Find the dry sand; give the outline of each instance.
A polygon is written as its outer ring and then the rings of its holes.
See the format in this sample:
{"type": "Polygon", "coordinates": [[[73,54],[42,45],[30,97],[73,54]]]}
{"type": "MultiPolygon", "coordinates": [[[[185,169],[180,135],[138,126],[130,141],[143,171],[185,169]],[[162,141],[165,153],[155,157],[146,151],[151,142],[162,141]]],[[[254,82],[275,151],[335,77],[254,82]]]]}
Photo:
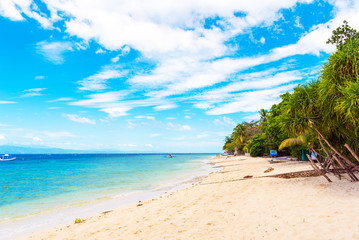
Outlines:
{"type": "Polygon", "coordinates": [[[346,180],[338,180],[333,176],[329,176],[334,181],[330,184],[322,177],[293,178],[289,179],[269,177],[278,174],[298,171],[311,170],[309,163],[289,161],[283,163],[269,164],[265,158],[253,158],[241,156],[241,157],[218,158],[213,160],[217,165],[224,167],[219,171],[211,174],[200,182],[185,189],[181,189],[163,196],[133,204],[127,205],[113,211],[89,218],[79,224],[70,224],[37,232],[21,239],[126,239],[181,239],[185,240],[194,239],[242,239],[246,240],[255,239],[311,239],[315,240],[326,239],[359,239],[359,183],[352,183],[346,180]],[[269,167],[274,167],[273,171],[264,173],[269,167]],[[249,175],[254,177],[248,178],[243,178],[249,175]]]}

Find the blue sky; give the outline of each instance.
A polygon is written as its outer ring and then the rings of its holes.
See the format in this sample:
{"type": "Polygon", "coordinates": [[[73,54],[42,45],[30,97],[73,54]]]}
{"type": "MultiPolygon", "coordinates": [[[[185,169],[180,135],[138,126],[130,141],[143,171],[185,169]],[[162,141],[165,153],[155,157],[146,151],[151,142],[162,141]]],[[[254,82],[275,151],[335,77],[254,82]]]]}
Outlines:
{"type": "Polygon", "coordinates": [[[228,0],[220,1],[126,0],[122,1],[104,0],[93,1],[81,0],[1,0],[0,5],[0,67],[0,111],[0,145],[43,146],[71,149],[98,150],[174,152],[220,152],[224,137],[230,134],[236,123],[258,119],[258,109],[267,108],[278,102],[280,94],[291,90],[299,83],[317,78],[320,66],[335,48],[324,43],[345,18],[353,28],[359,29],[359,1],[268,0],[236,1],[228,0]]]}

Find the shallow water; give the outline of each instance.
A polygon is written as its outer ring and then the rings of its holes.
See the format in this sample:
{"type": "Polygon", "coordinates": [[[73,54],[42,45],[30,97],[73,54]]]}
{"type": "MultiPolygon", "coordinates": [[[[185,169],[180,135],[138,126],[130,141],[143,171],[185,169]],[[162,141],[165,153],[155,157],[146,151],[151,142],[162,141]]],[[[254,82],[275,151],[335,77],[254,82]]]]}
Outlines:
{"type": "Polygon", "coordinates": [[[204,174],[211,170],[211,166],[205,163],[213,154],[178,154],[173,158],[166,158],[166,154],[59,154],[49,155],[16,155],[17,161],[0,162],[0,224],[6,223],[60,209],[65,209],[73,207],[78,207],[101,200],[120,199],[124,200],[128,196],[135,193],[169,188],[196,175],[204,174]]]}

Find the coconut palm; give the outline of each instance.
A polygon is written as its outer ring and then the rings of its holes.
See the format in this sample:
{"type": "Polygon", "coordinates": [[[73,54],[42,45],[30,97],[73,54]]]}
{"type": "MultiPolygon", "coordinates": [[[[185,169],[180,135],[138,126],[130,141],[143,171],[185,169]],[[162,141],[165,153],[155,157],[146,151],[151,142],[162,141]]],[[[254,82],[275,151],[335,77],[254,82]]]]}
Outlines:
{"type": "Polygon", "coordinates": [[[238,155],[239,151],[243,148],[245,139],[246,129],[245,123],[241,123],[243,124],[239,124],[235,127],[231,137],[232,137],[234,146],[235,146],[235,155],[238,155]]]}
{"type": "Polygon", "coordinates": [[[303,134],[295,138],[290,138],[286,139],[279,145],[278,150],[281,150],[286,147],[290,147],[299,146],[307,143],[306,135],[303,134]]]}

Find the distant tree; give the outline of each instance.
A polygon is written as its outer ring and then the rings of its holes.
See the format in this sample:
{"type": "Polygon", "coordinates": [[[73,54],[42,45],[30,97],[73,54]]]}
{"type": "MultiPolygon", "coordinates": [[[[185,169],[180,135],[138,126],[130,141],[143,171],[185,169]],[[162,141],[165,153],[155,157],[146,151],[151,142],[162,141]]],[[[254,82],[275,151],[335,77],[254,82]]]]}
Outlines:
{"type": "Polygon", "coordinates": [[[242,124],[239,124],[235,127],[233,132],[231,136],[233,140],[234,146],[235,144],[234,151],[235,155],[238,155],[240,151],[241,151],[244,146],[246,132],[246,128],[245,123],[240,123],[242,124]]]}
{"type": "Polygon", "coordinates": [[[359,33],[354,29],[349,26],[347,21],[345,19],[342,26],[333,31],[333,35],[328,39],[326,43],[329,44],[335,44],[338,50],[343,48],[341,47],[349,40],[354,40],[359,38],[359,33]]]}
{"type": "Polygon", "coordinates": [[[233,153],[234,151],[234,149],[233,140],[231,136],[226,136],[225,141],[225,143],[223,147],[223,150],[227,152],[228,153],[233,153]]]}
{"type": "Polygon", "coordinates": [[[258,134],[252,139],[251,144],[250,150],[249,152],[252,157],[263,156],[263,154],[268,152],[268,143],[267,139],[264,134],[258,134]]]}
{"type": "Polygon", "coordinates": [[[259,112],[260,116],[260,120],[261,124],[262,122],[266,122],[267,120],[268,110],[262,109],[261,108],[259,112]]]}

